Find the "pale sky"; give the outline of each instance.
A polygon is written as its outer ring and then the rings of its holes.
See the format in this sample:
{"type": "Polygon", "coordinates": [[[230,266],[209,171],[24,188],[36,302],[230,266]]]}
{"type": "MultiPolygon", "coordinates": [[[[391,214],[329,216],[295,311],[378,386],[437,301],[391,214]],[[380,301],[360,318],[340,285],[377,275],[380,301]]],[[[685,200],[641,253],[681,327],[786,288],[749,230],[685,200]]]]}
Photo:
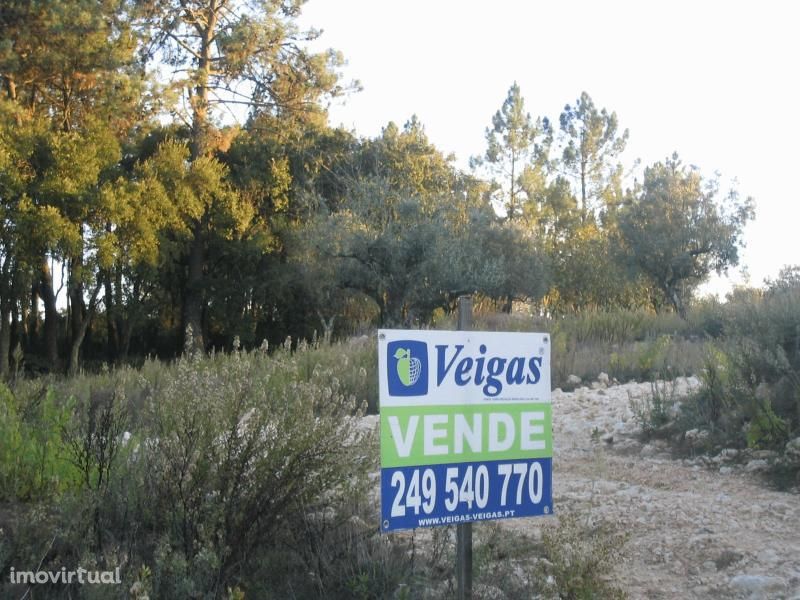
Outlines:
{"type": "MultiPolygon", "coordinates": [[[[685,163],[696,165],[708,176],[718,171],[724,184],[736,177],[740,194],[756,198],[756,220],[747,227],[741,264],[748,268],[753,285],[775,275],[784,264],[800,264],[799,222],[800,198],[795,182],[800,154],[794,146],[800,142],[800,32],[800,2],[745,2],[675,1],[667,3],[637,2],[544,2],[501,0],[308,0],[300,24],[323,29],[319,47],[339,49],[346,57],[345,79],[359,79],[364,89],[330,108],[331,124],[344,126],[366,136],[376,136],[390,119],[402,126],[413,113],[420,118],[431,141],[442,151],[456,154],[457,165],[466,168],[469,157],[485,151],[485,131],[514,81],[518,82],[531,116],[547,116],[556,124],[562,108],[587,90],[597,106],[616,111],[622,128],[630,129],[630,139],[623,163],[627,168],[639,157],[646,166],[677,151],[685,163]]],[[[730,281],[714,281],[708,290],[722,293],[730,287],[730,281]]],[[[730,279],[741,281],[737,270],[730,279]]]]}

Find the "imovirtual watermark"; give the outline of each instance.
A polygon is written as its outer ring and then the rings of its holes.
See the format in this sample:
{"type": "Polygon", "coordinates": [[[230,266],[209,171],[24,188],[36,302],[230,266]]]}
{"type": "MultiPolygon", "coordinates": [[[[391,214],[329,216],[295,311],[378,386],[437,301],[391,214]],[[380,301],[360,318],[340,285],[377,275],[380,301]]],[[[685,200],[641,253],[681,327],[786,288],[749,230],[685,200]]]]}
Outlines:
{"type": "Polygon", "coordinates": [[[75,583],[92,585],[99,584],[121,584],[120,571],[119,567],[112,571],[88,570],[80,567],[73,571],[68,570],[64,567],[57,571],[18,571],[12,567],[10,574],[10,584],[17,584],[71,584],[75,583]]]}

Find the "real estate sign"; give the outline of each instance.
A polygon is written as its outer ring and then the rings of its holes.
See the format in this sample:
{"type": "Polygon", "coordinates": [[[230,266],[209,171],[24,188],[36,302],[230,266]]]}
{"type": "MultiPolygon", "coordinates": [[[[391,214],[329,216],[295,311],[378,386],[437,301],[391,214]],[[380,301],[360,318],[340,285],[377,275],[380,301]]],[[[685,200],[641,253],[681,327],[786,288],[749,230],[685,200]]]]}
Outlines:
{"type": "Polygon", "coordinates": [[[548,334],[454,331],[379,330],[379,384],[381,447],[381,530],[385,532],[400,529],[549,514],[552,508],[552,419],[550,385],[550,347],[548,334]]]}

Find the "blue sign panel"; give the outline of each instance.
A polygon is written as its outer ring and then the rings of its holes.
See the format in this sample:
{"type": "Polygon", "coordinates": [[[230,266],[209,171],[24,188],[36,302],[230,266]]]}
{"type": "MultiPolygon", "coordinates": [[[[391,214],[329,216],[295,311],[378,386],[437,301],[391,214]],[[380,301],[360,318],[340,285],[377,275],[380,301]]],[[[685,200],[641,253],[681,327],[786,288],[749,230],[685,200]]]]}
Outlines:
{"type": "Polygon", "coordinates": [[[447,525],[487,520],[548,515],[552,510],[552,460],[548,458],[531,460],[501,461],[443,464],[420,467],[406,467],[383,469],[381,475],[382,531],[447,525]]]}

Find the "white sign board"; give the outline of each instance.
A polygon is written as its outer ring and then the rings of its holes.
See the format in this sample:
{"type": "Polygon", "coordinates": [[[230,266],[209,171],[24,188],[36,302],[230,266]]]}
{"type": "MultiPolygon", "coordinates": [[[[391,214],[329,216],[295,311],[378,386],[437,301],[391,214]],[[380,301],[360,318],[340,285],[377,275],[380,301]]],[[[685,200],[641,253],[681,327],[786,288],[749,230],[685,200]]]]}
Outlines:
{"type": "Polygon", "coordinates": [[[381,432],[382,500],[382,531],[492,519],[550,514],[551,507],[552,416],[550,398],[550,347],[548,334],[453,331],[380,330],[379,335],[379,387],[381,432]]]}

